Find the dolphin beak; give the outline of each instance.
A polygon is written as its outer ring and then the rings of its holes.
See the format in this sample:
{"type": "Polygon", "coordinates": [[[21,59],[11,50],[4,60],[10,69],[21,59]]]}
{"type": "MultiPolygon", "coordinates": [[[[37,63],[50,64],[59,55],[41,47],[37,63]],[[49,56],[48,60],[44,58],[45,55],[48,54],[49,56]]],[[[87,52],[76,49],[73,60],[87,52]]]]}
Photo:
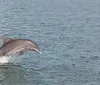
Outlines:
{"type": "Polygon", "coordinates": [[[36,52],[41,54],[41,53],[40,49],[38,49],[34,48],[34,49],[36,52]]]}
{"type": "Polygon", "coordinates": [[[42,52],[38,52],[41,54],[42,54],[42,52]]]}
{"type": "Polygon", "coordinates": [[[41,51],[37,50],[35,51],[40,54],[41,54],[41,51]]]}

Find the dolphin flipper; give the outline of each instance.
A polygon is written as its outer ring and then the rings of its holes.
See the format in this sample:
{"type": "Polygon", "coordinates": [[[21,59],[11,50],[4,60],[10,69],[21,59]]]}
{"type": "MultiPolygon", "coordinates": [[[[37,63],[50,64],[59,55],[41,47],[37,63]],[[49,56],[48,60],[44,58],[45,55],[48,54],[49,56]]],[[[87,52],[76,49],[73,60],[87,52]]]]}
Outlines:
{"type": "Polygon", "coordinates": [[[19,52],[19,55],[23,55],[26,51],[27,49],[24,48],[23,50],[19,52]]]}
{"type": "Polygon", "coordinates": [[[24,51],[21,51],[20,50],[19,55],[23,55],[24,53],[24,51]]]}
{"type": "Polygon", "coordinates": [[[0,39],[2,39],[4,44],[14,39],[10,38],[9,38],[5,35],[1,35],[3,36],[0,36],[0,39]]]}

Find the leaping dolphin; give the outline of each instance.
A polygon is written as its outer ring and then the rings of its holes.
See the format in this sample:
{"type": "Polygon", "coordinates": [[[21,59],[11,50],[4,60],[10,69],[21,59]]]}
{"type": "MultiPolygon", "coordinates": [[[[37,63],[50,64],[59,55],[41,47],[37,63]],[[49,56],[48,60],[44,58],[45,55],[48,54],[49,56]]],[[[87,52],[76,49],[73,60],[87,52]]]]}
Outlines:
{"type": "Polygon", "coordinates": [[[6,36],[1,36],[0,39],[4,40],[3,41],[3,44],[0,48],[0,56],[7,56],[15,54],[19,53],[18,54],[20,55],[29,50],[35,51],[36,52],[41,53],[40,50],[39,46],[33,41],[28,39],[15,39],[9,38],[6,36]]]}

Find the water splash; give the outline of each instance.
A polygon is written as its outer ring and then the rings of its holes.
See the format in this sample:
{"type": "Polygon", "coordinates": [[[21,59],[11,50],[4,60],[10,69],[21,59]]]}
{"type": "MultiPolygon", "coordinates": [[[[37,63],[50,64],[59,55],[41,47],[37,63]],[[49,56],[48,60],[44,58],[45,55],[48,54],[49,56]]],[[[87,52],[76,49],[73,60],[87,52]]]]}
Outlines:
{"type": "Polygon", "coordinates": [[[17,56],[1,56],[0,59],[0,64],[11,63],[18,63],[20,60],[21,59],[17,56]]]}

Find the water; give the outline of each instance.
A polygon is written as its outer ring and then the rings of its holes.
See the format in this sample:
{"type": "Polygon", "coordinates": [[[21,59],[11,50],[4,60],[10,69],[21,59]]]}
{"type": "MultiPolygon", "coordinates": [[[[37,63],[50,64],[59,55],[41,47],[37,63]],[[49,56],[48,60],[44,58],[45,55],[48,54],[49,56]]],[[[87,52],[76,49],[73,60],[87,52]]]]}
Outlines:
{"type": "MultiPolygon", "coordinates": [[[[0,34],[6,33],[8,36],[12,37],[31,39],[38,43],[41,49],[42,54],[38,54],[34,52],[29,52],[25,53],[23,56],[19,56],[22,58],[21,62],[20,62],[16,64],[5,64],[0,66],[0,85],[99,85],[100,83],[100,22],[100,0],[0,0],[0,34]]],[[[0,43],[2,43],[1,40],[0,43]]]]}

